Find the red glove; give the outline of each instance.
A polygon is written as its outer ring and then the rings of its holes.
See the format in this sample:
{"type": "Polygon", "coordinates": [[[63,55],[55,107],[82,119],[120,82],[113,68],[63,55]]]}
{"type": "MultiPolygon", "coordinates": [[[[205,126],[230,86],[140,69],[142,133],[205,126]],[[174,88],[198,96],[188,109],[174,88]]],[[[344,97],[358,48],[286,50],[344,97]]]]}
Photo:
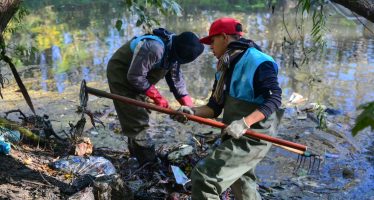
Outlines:
{"type": "Polygon", "coordinates": [[[156,89],[154,85],[150,85],[152,86],[145,92],[145,95],[152,99],[156,105],[166,108],[170,107],[168,105],[168,101],[162,96],[161,95],[157,89],[156,89]]]}
{"type": "Polygon", "coordinates": [[[194,105],[190,96],[186,95],[187,96],[184,96],[176,100],[183,106],[184,104],[184,106],[193,107],[194,105]]]}

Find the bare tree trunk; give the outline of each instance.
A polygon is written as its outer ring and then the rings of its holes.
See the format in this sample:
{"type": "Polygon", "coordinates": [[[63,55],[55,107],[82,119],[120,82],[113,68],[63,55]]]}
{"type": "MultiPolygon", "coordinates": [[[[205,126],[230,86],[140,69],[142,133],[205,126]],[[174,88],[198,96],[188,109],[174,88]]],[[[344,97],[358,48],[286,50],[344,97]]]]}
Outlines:
{"type": "Polygon", "coordinates": [[[21,0],[0,0],[0,34],[1,36],[3,32],[10,20],[16,12],[18,9],[21,2],[21,0]]]}
{"type": "Polygon", "coordinates": [[[333,2],[341,5],[345,7],[363,17],[374,23],[374,0],[330,0],[333,2]]]}

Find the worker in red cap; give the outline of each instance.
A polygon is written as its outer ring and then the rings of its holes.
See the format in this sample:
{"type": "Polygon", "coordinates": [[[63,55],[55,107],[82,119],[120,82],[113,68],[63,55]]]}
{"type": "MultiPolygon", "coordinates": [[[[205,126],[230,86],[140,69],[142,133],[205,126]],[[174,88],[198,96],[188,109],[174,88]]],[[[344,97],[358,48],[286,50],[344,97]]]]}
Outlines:
{"type": "MultiPolygon", "coordinates": [[[[107,75],[110,91],[113,93],[145,102],[147,98],[151,99],[156,105],[167,108],[169,103],[161,94],[155,86],[159,80],[165,78],[170,90],[181,105],[188,106],[193,106],[193,103],[186,89],[186,85],[180,67],[181,64],[185,64],[193,61],[203,52],[204,46],[199,42],[199,38],[193,32],[184,32],[178,35],[161,28],[153,30],[152,34],[141,35],[133,38],[117,50],[108,62],[107,71],[107,75]]],[[[149,122],[149,111],[143,108],[128,104],[124,104],[113,100],[121,126],[123,134],[128,137],[128,146],[131,157],[135,157],[141,165],[150,162],[156,161],[155,148],[151,137],[152,133],[149,122]]]]}
{"type": "MultiPolygon", "coordinates": [[[[213,87],[212,94],[207,105],[193,108],[182,106],[179,111],[207,118],[217,118],[223,110],[223,122],[230,125],[222,131],[222,143],[210,154],[196,165],[191,174],[192,186],[192,200],[199,200],[207,199],[211,200],[220,199],[219,195],[230,186],[237,200],[261,199],[257,188],[255,172],[255,167],[265,156],[271,147],[270,143],[243,135],[247,129],[274,136],[282,113],[279,109],[281,102],[281,89],[277,81],[278,68],[273,58],[263,52],[253,41],[242,38],[243,34],[242,24],[238,20],[231,18],[221,18],[214,21],[210,27],[208,36],[200,39],[200,42],[209,45],[214,55],[218,59],[216,77],[213,87]]],[[[182,116],[176,116],[175,119],[182,121],[182,116]]]]}

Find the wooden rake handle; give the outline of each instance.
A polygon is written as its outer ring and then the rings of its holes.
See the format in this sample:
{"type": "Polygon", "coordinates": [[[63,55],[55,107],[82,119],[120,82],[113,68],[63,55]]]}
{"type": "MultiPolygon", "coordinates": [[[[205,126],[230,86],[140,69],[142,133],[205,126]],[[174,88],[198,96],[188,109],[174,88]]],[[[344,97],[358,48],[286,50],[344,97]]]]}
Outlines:
{"type": "MultiPolygon", "coordinates": [[[[227,126],[226,124],[213,120],[185,113],[179,112],[178,111],[143,102],[126,97],[110,93],[86,86],[81,88],[85,90],[84,92],[100,97],[103,97],[129,104],[160,112],[171,115],[182,115],[186,116],[189,120],[214,127],[222,129],[226,128],[227,126]]],[[[285,149],[295,153],[302,154],[307,150],[307,146],[289,141],[278,138],[272,137],[268,135],[259,133],[252,130],[247,130],[245,134],[251,137],[262,140],[270,142],[285,149]]],[[[82,84],[86,84],[83,81],[82,84]]]]}

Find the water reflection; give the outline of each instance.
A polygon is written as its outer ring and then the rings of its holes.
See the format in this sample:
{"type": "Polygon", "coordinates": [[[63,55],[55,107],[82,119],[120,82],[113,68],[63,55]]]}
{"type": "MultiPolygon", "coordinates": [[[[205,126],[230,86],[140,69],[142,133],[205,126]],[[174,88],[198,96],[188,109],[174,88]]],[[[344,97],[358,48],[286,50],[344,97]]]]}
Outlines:
{"type": "Polygon", "coordinates": [[[47,65],[46,60],[45,52],[41,52],[40,57],[40,63],[41,77],[42,81],[41,79],[41,88],[45,91],[49,90],[48,89],[47,86],[47,82],[46,82],[48,78],[48,69],[47,65]]]}
{"type": "MultiPolygon", "coordinates": [[[[332,107],[349,111],[354,111],[359,104],[373,100],[373,90],[368,90],[374,80],[374,40],[365,38],[361,25],[350,25],[338,24],[345,19],[334,16],[332,23],[336,28],[327,34],[327,49],[310,56],[309,63],[299,69],[287,66],[292,62],[291,53],[299,62],[303,55],[299,47],[293,52],[284,48],[283,44],[283,37],[287,35],[283,30],[281,13],[270,14],[269,12],[229,13],[193,9],[185,10],[186,16],[179,18],[169,17],[162,19],[162,25],[178,33],[187,30],[191,30],[202,36],[206,35],[210,23],[219,16],[231,16],[240,19],[244,24],[246,35],[257,42],[263,50],[273,56],[279,64],[280,70],[279,79],[285,99],[293,92],[298,92],[307,97],[312,101],[327,104],[332,107]]],[[[69,12],[70,17],[65,17],[63,9],[45,12],[44,8],[31,12],[32,18],[45,18],[48,13],[49,21],[41,22],[44,27],[50,27],[54,34],[49,38],[60,38],[61,43],[51,41],[42,43],[35,40],[35,45],[44,49],[34,62],[40,66],[40,87],[35,89],[58,91],[60,93],[64,92],[65,87],[79,83],[82,78],[92,81],[106,81],[105,71],[107,62],[117,49],[132,37],[143,33],[142,29],[133,25],[137,22],[134,17],[123,15],[119,16],[123,23],[123,30],[117,31],[114,27],[115,22],[118,17],[118,13],[123,13],[120,8],[108,3],[113,8],[103,9],[97,6],[79,6],[79,10],[84,10],[84,16],[78,12],[69,12]],[[48,82],[52,82],[56,87],[48,87],[48,82]],[[79,21],[84,21],[85,26],[81,26],[79,21]],[[114,10],[113,14],[107,10],[114,10]]],[[[181,67],[185,74],[185,79],[189,83],[188,88],[192,95],[198,98],[205,98],[210,94],[216,60],[207,47],[203,55],[194,62],[181,67]]],[[[300,47],[302,43],[306,46],[312,45],[310,38],[303,41],[295,41],[295,46],[300,47]]],[[[31,33],[37,35],[48,36],[48,29],[44,32],[31,33]]],[[[292,21],[296,17],[291,14],[286,16],[288,21],[292,21]]],[[[27,32],[20,37],[30,37],[27,32]]]]}
{"type": "Polygon", "coordinates": [[[56,46],[52,46],[52,69],[56,72],[54,75],[54,79],[56,83],[56,87],[58,92],[61,93],[63,92],[65,88],[65,82],[67,77],[65,72],[58,72],[58,63],[59,65],[62,61],[61,55],[60,48],[56,46]]]}

